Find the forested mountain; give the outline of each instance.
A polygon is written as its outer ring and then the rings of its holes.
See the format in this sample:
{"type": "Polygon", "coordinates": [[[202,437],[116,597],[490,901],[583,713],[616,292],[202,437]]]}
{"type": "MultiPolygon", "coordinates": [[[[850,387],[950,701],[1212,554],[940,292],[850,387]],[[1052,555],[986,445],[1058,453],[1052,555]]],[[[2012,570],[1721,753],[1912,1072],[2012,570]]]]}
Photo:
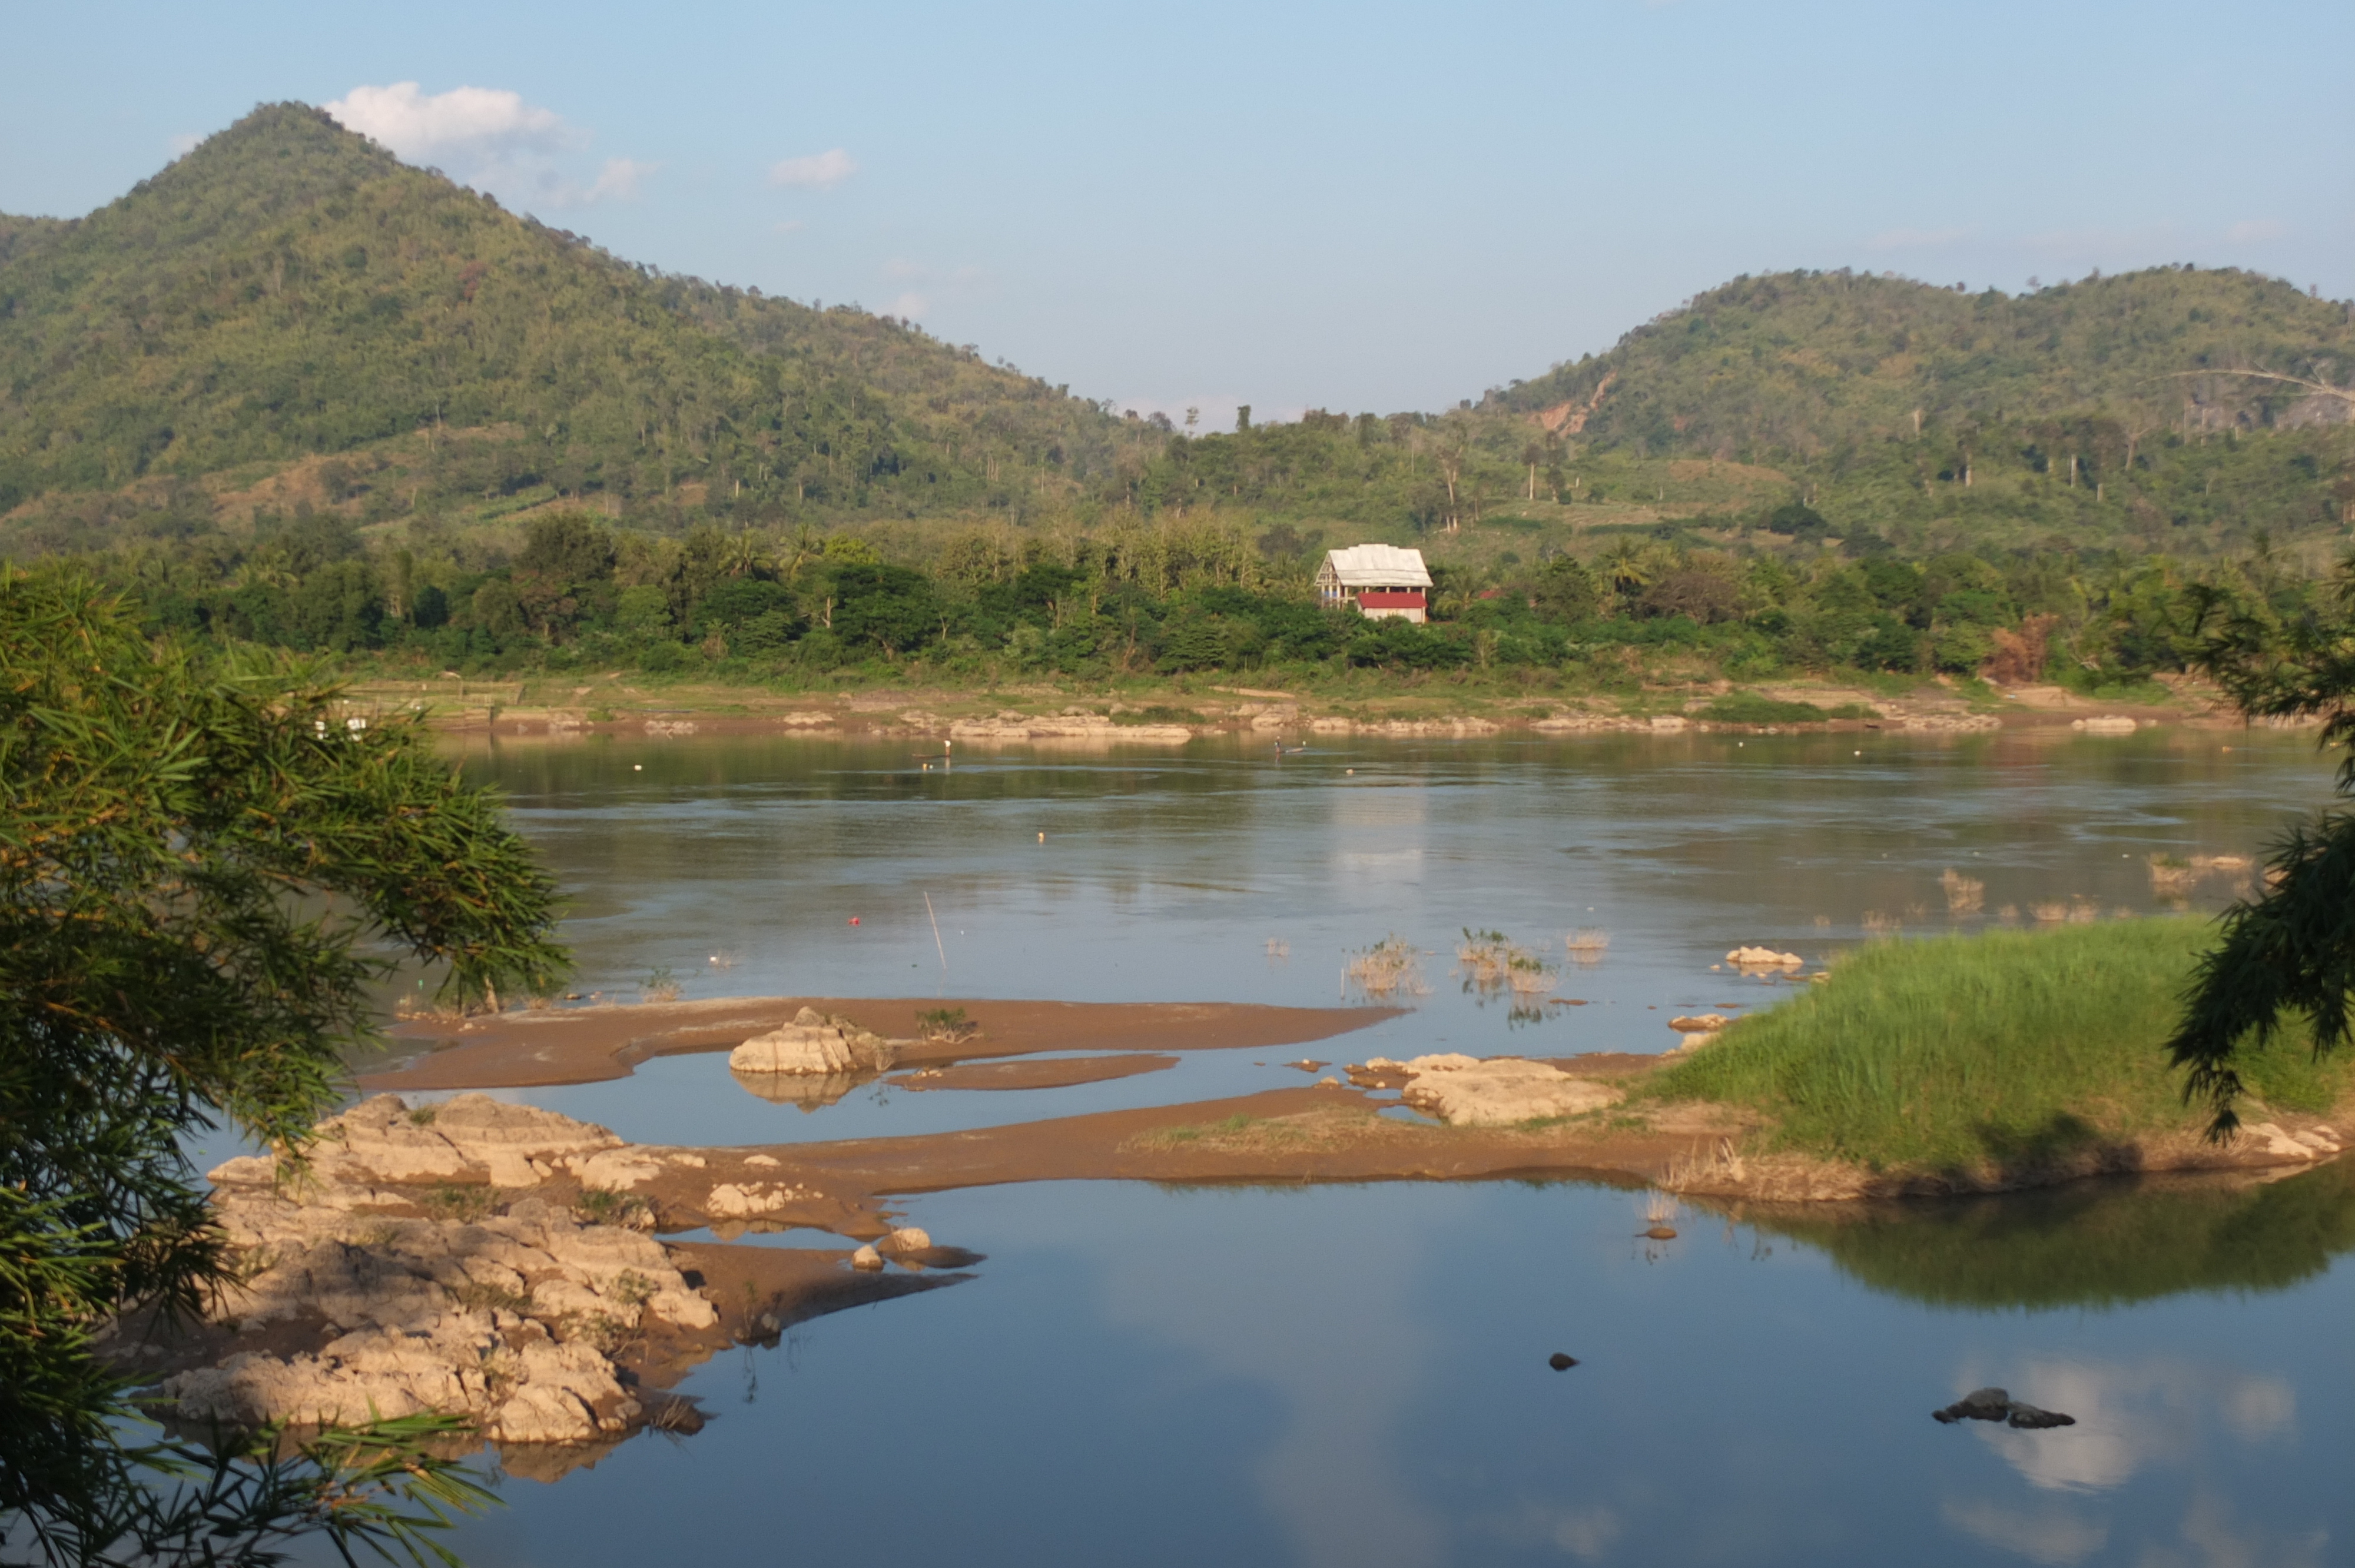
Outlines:
{"type": "Polygon", "coordinates": [[[804,304],[642,269],[396,158],[310,107],[265,106],[100,211],[75,220],[0,217],[0,555],[26,556],[267,531],[303,513],[330,514],[388,546],[392,534],[475,536],[480,559],[505,558],[530,515],[571,505],[653,535],[865,529],[890,553],[927,559],[957,524],[1046,523],[1067,529],[1215,518],[1295,554],[1334,528],[1365,538],[1497,539],[1488,555],[1594,550],[1596,530],[1692,527],[1711,537],[1801,503],[1813,534],[1908,550],[2109,547],[2200,556],[2334,535],[2355,521],[2355,404],[2247,369],[2344,386],[2355,366],[2355,309],[2240,271],[2165,268],[2004,296],[1844,271],[1737,279],[1632,331],[1613,349],[1441,413],[1328,413],[1196,437],[1126,417],[884,316],[804,304]]]}
{"type": "Polygon", "coordinates": [[[2292,384],[2223,374],[2248,368],[2335,381],[2355,367],[2355,308],[2303,294],[2288,283],[2238,270],[2169,267],[2047,287],[2015,298],[1991,289],[1972,295],[1909,280],[1842,271],[1745,277],[1697,297],[1628,333],[1610,353],[1561,366],[1500,396],[1503,406],[1580,425],[1590,440],[1695,455],[1818,458],[1848,447],[1947,430],[2105,413],[2131,429],[2200,432],[2345,420],[2346,408],[2292,384]]]}
{"type": "MultiPolygon", "coordinates": [[[[115,202],[80,220],[0,218],[0,511],[42,493],[112,491],[136,482],[353,451],[422,431],[425,460],[377,484],[378,514],[410,511],[442,494],[595,494],[617,503],[822,501],[833,514],[911,514],[978,506],[1016,481],[1045,489],[1108,471],[1121,428],[1095,406],[932,339],[906,323],[845,308],[823,311],[629,265],[393,156],[307,106],[261,108],[115,202]]],[[[364,489],[398,453],[346,468],[339,487],[364,489]]]]}

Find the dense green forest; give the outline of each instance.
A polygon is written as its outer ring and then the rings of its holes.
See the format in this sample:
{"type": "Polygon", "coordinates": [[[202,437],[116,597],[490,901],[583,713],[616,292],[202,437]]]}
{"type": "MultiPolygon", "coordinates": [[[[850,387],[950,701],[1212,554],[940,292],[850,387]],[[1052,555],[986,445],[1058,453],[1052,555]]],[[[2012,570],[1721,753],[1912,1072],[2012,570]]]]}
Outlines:
{"type": "Polygon", "coordinates": [[[2179,667],[2192,630],[2191,585],[2284,611],[2355,524],[2355,405],[2335,388],[2355,354],[2355,310],[2239,270],[2165,268],[2005,295],[1840,271],[1740,279],[1630,332],[1614,349],[1434,413],[1335,413],[1200,435],[1079,397],[889,317],[767,297],[635,267],[392,156],[304,105],[262,107],[107,207],[77,220],[0,217],[0,556],[75,556],[136,593],[152,623],[391,663],[506,670],[605,663],[801,680],[851,667],[1071,674],[1326,665],[1577,672],[1605,683],[1674,665],[1747,679],[1800,671],[1998,673],[2115,683],[2179,667]],[[1422,545],[1441,577],[1433,627],[1369,626],[1315,608],[1306,577],[1323,546],[1369,539],[1422,545]]]}

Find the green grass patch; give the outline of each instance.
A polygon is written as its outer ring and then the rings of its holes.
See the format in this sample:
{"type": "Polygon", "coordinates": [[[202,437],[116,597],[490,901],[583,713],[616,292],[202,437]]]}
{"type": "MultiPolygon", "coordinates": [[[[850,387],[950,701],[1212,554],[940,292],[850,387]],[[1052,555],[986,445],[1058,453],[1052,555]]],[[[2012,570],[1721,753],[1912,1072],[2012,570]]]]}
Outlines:
{"type": "MultiPolygon", "coordinates": [[[[2207,922],[2190,916],[1872,944],[1841,960],[1828,983],[1730,1026],[1716,1043],[1656,1076],[1646,1092],[1667,1098],[1715,1100],[1756,1107],[1776,1117],[1778,1146],[1856,1160],[1876,1169],[1969,1169],[2029,1164],[2097,1143],[2199,1123],[2161,1050],[2197,955],[2213,938],[2207,922]]],[[[2316,1064],[2304,1029],[2293,1026],[2242,1066],[2243,1078],[2267,1105],[2320,1110],[2343,1092],[2355,1067],[2355,1053],[2316,1064]]]]}
{"type": "Polygon", "coordinates": [[[1844,704],[1828,709],[1807,702],[1776,700],[1753,692],[1737,691],[1717,697],[1697,715],[1709,722],[1750,725],[1785,725],[1817,723],[1836,719],[1874,719],[1880,716],[1877,711],[1862,704],[1844,704]]]}

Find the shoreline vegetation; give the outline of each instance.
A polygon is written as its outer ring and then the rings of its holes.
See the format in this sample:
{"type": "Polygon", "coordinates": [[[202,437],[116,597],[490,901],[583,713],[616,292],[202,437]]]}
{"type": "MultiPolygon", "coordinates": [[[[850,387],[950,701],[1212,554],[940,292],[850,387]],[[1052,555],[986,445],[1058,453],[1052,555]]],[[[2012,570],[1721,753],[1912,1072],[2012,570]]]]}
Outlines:
{"type": "Polygon", "coordinates": [[[674,740],[699,735],[768,734],[828,737],[942,736],[964,744],[1168,745],[1218,734],[1290,739],[1349,736],[1473,738],[1493,734],[1895,732],[1948,734],[2024,728],[2071,729],[2114,736],[2157,726],[2243,729],[2247,723],[2210,686],[2190,679],[2154,684],[2126,699],[2091,697],[2053,683],[1998,687],[1977,680],[1786,681],[1743,687],[1723,681],[1628,693],[1546,694],[1509,680],[1424,682],[1342,678],[1272,687],[1146,677],[1113,683],[1018,683],[1002,686],[879,685],[810,691],[704,683],[657,684],[613,671],[581,683],[574,679],[357,681],[345,691],[346,715],[371,723],[410,717],[449,734],[566,741],[599,735],[674,740]]]}

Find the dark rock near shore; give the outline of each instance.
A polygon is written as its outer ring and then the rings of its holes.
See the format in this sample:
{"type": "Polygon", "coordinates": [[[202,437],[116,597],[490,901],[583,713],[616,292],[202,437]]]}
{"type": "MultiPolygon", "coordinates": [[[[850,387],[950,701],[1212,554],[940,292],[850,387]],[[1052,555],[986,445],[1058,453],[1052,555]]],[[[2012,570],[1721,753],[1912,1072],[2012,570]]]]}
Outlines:
{"type": "Polygon", "coordinates": [[[1548,1363],[1550,1368],[1558,1372],[1568,1370],[1579,1364],[1578,1361],[1566,1353],[1557,1351],[1548,1358],[1548,1363]]]}
{"type": "Polygon", "coordinates": [[[2011,1427],[2025,1429],[2043,1429],[2075,1425],[2074,1418],[2065,1414],[2047,1411],[2021,1402],[2013,1402],[2009,1412],[2009,1424],[2011,1427]]]}
{"type": "Polygon", "coordinates": [[[2016,1429],[2041,1429],[2075,1425],[2074,1417],[2061,1413],[2046,1411],[2027,1403],[2012,1401],[2005,1389],[1990,1387],[1974,1391],[1951,1405],[1934,1412],[1934,1419],[1945,1425],[1966,1419],[2006,1423],[2016,1429]]]}

